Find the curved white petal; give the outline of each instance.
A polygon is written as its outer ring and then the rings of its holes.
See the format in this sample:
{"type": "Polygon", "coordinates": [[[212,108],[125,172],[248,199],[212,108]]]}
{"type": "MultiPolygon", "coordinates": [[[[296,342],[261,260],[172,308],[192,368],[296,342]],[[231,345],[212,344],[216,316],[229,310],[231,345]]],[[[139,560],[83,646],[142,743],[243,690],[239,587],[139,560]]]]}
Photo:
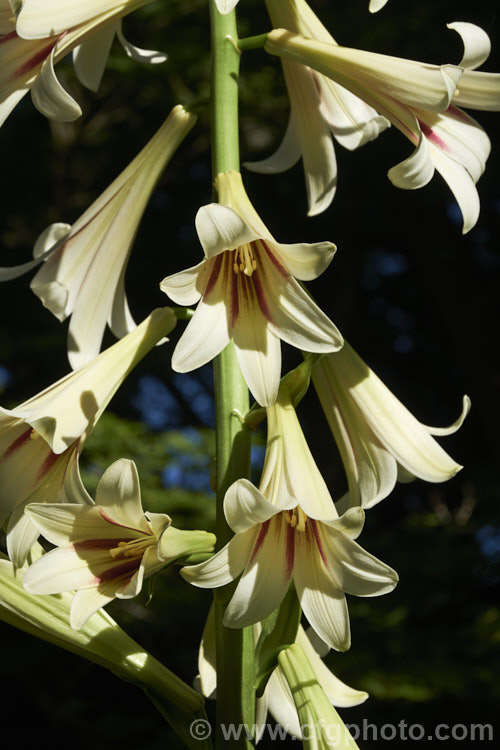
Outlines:
{"type": "Polygon", "coordinates": [[[6,537],[8,555],[15,568],[21,568],[25,563],[30,551],[37,540],[40,532],[38,528],[24,511],[25,503],[21,503],[13,509],[8,522],[6,537]]]}
{"type": "Polygon", "coordinates": [[[236,349],[238,361],[244,378],[252,394],[258,403],[265,407],[274,403],[277,397],[281,373],[281,346],[279,338],[268,326],[267,322],[258,310],[242,310],[240,305],[240,314],[237,321],[233,326],[232,335],[236,349]]]}
{"type": "Polygon", "coordinates": [[[198,587],[205,588],[219,587],[228,583],[238,577],[247,564],[257,532],[256,528],[252,528],[237,534],[220,550],[207,561],[197,565],[181,567],[180,573],[188,582],[198,587]]]}
{"type": "Polygon", "coordinates": [[[279,514],[259,527],[258,534],[255,538],[250,558],[226,609],[223,622],[226,627],[242,627],[258,622],[263,619],[279,606],[289,587],[292,573],[293,562],[290,558],[289,537],[292,531],[283,514],[279,514]]]}
{"type": "Polygon", "coordinates": [[[229,525],[233,531],[239,533],[268,520],[282,510],[267,500],[261,492],[247,479],[241,479],[234,482],[228,489],[224,498],[224,514],[229,525]]]}
{"type": "Polygon", "coordinates": [[[500,110],[500,74],[465,70],[453,98],[453,103],[471,109],[496,111],[500,110]]]}
{"type": "Polygon", "coordinates": [[[338,329],[313,301],[294,279],[290,278],[285,284],[280,281],[273,286],[277,291],[281,285],[282,291],[280,297],[269,294],[269,305],[271,316],[269,327],[284,341],[300,349],[310,352],[331,352],[339,350],[343,344],[343,338],[338,329]]]}
{"type": "Polygon", "coordinates": [[[73,51],[73,64],[78,79],[82,85],[94,92],[98,90],[104,72],[115,34],[119,26],[119,22],[106,24],[103,28],[97,29],[78,46],[73,51]]]}
{"type": "Polygon", "coordinates": [[[228,13],[234,9],[237,4],[239,0],[215,0],[218,11],[223,15],[228,13]]]}
{"type": "Polygon", "coordinates": [[[75,26],[89,22],[91,26],[100,22],[102,16],[106,18],[127,14],[144,4],[148,0],[106,0],[105,4],[102,0],[77,0],[70,3],[65,0],[29,0],[23,3],[17,15],[16,22],[17,33],[25,39],[36,39],[62,33],[75,26]]]}
{"type": "MultiPolygon", "coordinates": [[[[124,266],[117,282],[112,305],[107,322],[109,327],[114,335],[119,339],[124,337],[135,329],[137,325],[130,311],[125,291],[125,279],[126,267],[124,266]]],[[[158,344],[168,340],[166,338],[161,340],[158,344]]]]}
{"type": "Polygon", "coordinates": [[[388,0],[370,0],[369,7],[369,12],[374,13],[378,12],[381,9],[386,5],[387,1],[388,0]]]}
{"type": "Polygon", "coordinates": [[[119,459],[106,469],[99,482],[97,487],[95,499],[96,506],[110,524],[115,524],[120,527],[126,527],[139,530],[146,534],[150,534],[151,530],[147,522],[142,508],[139,479],[135,463],[127,459],[119,459]]]}
{"type": "Polygon", "coordinates": [[[112,601],[115,597],[115,586],[108,584],[103,586],[102,585],[97,588],[85,589],[77,591],[73,598],[70,613],[70,623],[72,628],[76,630],[82,629],[88,619],[100,609],[112,601]]]}
{"type": "Polygon", "coordinates": [[[195,266],[180,272],[171,275],[164,278],[160,284],[160,289],[171,299],[178,304],[189,306],[195,304],[199,301],[206,284],[208,267],[207,261],[205,259],[195,266]]]}
{"type": "Polygon", "coordinates": [[[164,53],[159,51],[143,49],[133,45],[125,38],[123,34],[121,21],[120,20],[117,30],[117,36],[127,56],[139,63],[155,64],[164,63],[169,57],[164,53]]]}
{"type": "Polygon", "coordinates": [[[82,110],[78,104],[64,88],[60,83],[57,78],[54,71],[54,48],[50,55],[44,62],[41,68],[39,76],[36,79],[31,89],[32,100],[35,107],[44,115],[49,118],[62,122],[68,122],[73,121],[81,116],[82,110]]]}
{"type": "Polygon", "coordinates": [[[266,159],[255,162],[245,162],[244,166],[248,169],[254,172],[266,174],[271,174],[284,172],[291,168],[297,163],[301,156],[301,140],[296,118],[293,113],[291,113],[284,137],[276,152],[266,159]]]}
{"type": "Polygon", "coordinates": [[[390,181],[397,187],[405,189],[417,189],[427,184],[432,178],[434,174],[434,165],[431,156],[427,140],[421,133],[419,143],[412,155],[390,169],[387,174],[390,181]]]}
{"type": "Polygon", "coordinates": [[[103,519],[97,508],[93,507],[61,503],[42,503],[32,502],[27,507],[25,512],[36,526],[41,534],[53,545],[60,547],[76,541],[97,539],[120,538],[132,537],[136,536],[115,528],[103,519]]]}
{"type": "Polygon", "coordinates": [[[350,594],[363,597],[380,595],[391,592],[398,582],[398,576],[395,571],[362,548],[359,544],[328,526],[324,525],[321,528],[321,537],[325,551],[325,556],[336,561],[336,574],[339,578],[343,590],[350,594]]]}
{"type": "Polygon", "coordinates": [[[432,435],[439,436],[446,436],[455,433],[461,427],[471,408],[471,400],[467,395],[463,395],[462,410],[458,418],[450,425],[446,427],[435,427],[423,425],[428,432],[432,435]]]}
{"type": "Polygon", "coordinates": [[[226,250],[231,250],[259,238],[238,213],[227,206],[219,204],[209,204],[200,208],[196,215],[195,224],[199,239],[204,251],[206,258],[210,258],[221,253],[226,250]]]}
{"type": "Polygon", "coordinates": [[[463,226],[462,233],[465,234],[475,226],[479,217],[480,209],[480,202],[478,193],[472,178],[464,166],[458,163],[453,159],[447,156],[438,148],[431,144],[429,145],[432,150],[432,158],[436,169],[441,175],[448,185],[452,192],[460,208],[463,218],[463,226]]]}
{"type": "Polygon", "coordinates": [[[53,550],[47,553],[37,560],[27,571],[24,578],[24,586],[29,593],[46,594],[60,593],[77,589],[94,587],[99,584],[99,573],[106,569],[111,560],[108,550],[104,554],[100,551],[82,556],[76,550],[74,545],[66,545],[53,550]],[[103,562],[106,557],[108,562],[103,562]]]}
{"type": "Polygon", "coordinates": [[[295,533],[296,543],[295,550],[294,581],[302,609],[310,624],[322,639],[332,648],[339,651],[347,651],[350,646],[350,632],[348,612],[345,596],[331,570],[325,566],[320,557],[317,548],[307,542],[304,533],[295,533]]]}
{"type": "Polygon", "coordinates": [[[454,30],[461,36],[464,46],[464,54],[458,66],[469,69],[474,69],[480,66],[489,56],[491,49],[491,43],[488,34],[480,27],[474,24],[466,22],[454,22],[447,24],[447,28],[454,30]]]}
{"type": "Polygon", "coordinates": [[[319,243],[274,244],[273,249],[280,258],[291,275],[300,280],[312,280],[318,277],[330,264],[336,252],[336,246],[330,242],[317,242],[319,243]]]}
{"type": "Polygon", "coordinates": [[[223,299],[211,305],[207,304],[202,299],[176,346],[172,356],[172,369],[177,372],[188,372],[209,362],[223,350],[230,340],[228,328],[226,305],[223,299]]]}

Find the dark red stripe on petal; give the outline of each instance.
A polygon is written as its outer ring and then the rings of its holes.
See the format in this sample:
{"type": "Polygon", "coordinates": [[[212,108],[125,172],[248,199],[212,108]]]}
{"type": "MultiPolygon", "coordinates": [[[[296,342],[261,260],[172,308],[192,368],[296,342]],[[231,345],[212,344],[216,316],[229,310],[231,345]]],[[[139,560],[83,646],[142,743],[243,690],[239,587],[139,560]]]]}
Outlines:
{"type": "MultiPolygon", "coordinates": [[[[230,275],[230,326],[233,327],[239,315],[239,291],[241,279],[240,280],[241,274],[237,274],[233,271],[231,274],[231,269],[229,269],[230,275]]],[[[231,257],[228,262],[231,263],[232,259],[231,257]]]]}
{"type": "Polygon", "coordinates": [[[60,37],[51,42],[43,48],[39,50],[31,57],[22,64],[13,74],[13,78],[19,77],[29,72],[38,66],[42,65],[45,60],[50,54],[60,37]]]}
{"type": "Polygon", "coordinates": [[[317,521],[309,517],[306,524],[306,528],[310,524],[316,543],[319,552],[322,560],[325,566],[328,567],[326,554],[323,545],[318,526],[317,521]]]}
{"type": "Polygon", "coordinates": [[[139,568],[140,566],[141,558],[133,558],[129,561],[111,566],[100,575],[100,583],[115,582],[128,582],[139,568]]]}
{"type": "Polygon", "coordinates": [[[221,272],[221,268],[223,261],[223,256],[227,253],[219,253],[212,261],[212,266],[208,280],[203,295],[204,301],[213,289],[218,279],[221,272]]]}
{"type": "Polygon", "coordinates": [[[273,322],[271,313],[266,296],[264,287],[259,270],[255,270],[252,276],[252,279],[256,297],[261,311],[263,315],[269,322],[273,322]]]}
{"type": "Polygon", "coordinates": [[[10,456],[18,450],[25,444],[30,441],[32,431],[32,427],[28,427],[7,449],[4,453],[2,457],[6,458],[10,456]]]}
{"type": "Polygon", "coordinates": [[[449,148],[443,139],[434,132],[432,128],[427,125],[419,120],[419,124],[424,135],[429,141],[433,143],[441,149],[448,152],[449,148]]]}
{"type": "Polygon", "coordinates": [[[2,36],[0,36],[0,44],[7,42],[16,37],[18,37],[17,33],[14,31],[11,32],[2,36]]]}
{"type": "Polygon", "coordinates": [[[295,534],[294,530],[291,525],[285,521],[286,529],[285,528],[286,540],[285,552],[286,568],[286,577],[289,578],[292,573],[294,562],[294,555],[295,545],[294,547],[295,534]]]}
{"type": "MultiPolygon", "coordinates": [[[[53,467],[57,461],[60,457],[59,455],[54,453],[55,452],[50,451],[37,473],[35,481],[40,482],[53,467]]],[[[65,454],[60,454],[63,456],[65,454]]]]}
{"type": "Polygon", "coordinates": [[[262,545],[267,534],[268,533],[270,521],[269,520],[262,523],[255,543],[249,560],[249,564],[251,564],[262,545]]]}
{"type": "Polygon", "coordinates": [[[269,245],[266,241],[262,240],[255,244],[255,250],[257,250],[256,254],[259,255],[257,248],[258,244],[262,245],[262,247],[268,257],[274,266],[283,277],[287,279],[290,278],[290,274],[286,268],[282,264],[269,245]]]}
{"type": "Polygon", "coordinates": [[[138,529],[134,526],[130,526],[125,524],[119,523],[114,519],[110,516],[105,513],[102,507],[97,507],[98,513],[104,520],[112,525],[122,528],[130,529],[131,530],[138,531],[145,536],[148,534],[153,536],[153,532],[149,529],[147,533],[141,529],[138,529]]]}
{"type": "Polygon", "coordinates": [[[120,540],[120,539],[115,538],[99,539],[84,540],[78,541],[73,543],[73,547],[76,552],[82,551],[93,550],[111,549],[117,546],[120,540]]]}

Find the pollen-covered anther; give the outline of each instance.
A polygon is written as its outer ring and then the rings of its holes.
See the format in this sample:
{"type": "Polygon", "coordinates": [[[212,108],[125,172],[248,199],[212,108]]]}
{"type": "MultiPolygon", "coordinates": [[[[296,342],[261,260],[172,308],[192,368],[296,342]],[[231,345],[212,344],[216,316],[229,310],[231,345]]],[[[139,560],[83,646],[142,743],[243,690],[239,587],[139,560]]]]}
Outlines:
{"type": "Polygon", "coordinates": [[[116,558],[138,558],[142,557],[147,547],[157,542],[154,536],[150,539],[138,539],[127,541],[119,541],[116,547],[109,550],[111,557],[116,558]]]}
{"type": "Polygon", "coordinates": [[[246,276],[251,276],[257,267],[257,262],[255,258],[251,244],[246,244],[241,246],[234,251],[235,255],[234,256],[233,269],[236,274],[243,272],[246,276]]]}
{"type": "Polygon", "coordinates": [[[305,531],[307,517],[303,511],[300,506],[296,506],[293,510],[286,511],[285,516],[287,523],[294,529],[298,531],[305,531]]]}

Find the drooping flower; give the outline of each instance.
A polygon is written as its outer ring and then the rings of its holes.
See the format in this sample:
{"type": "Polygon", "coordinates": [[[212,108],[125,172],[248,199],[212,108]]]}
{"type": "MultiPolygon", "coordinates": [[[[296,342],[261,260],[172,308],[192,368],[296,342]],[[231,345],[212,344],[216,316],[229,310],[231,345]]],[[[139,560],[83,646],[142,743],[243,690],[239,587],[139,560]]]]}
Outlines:
{"type": "Polygon", "coordinates": [[[266,49],[270,52],[310,67],[352,91],[393,123],[416,147],[414,154],[388,171],[388,176],[396,186],[409,189],[419,188],[428,183],[436,169],[449,185],[461,209],[464,220],[463,232],[469,231],[477,221],[479,210],[479,200],[475,184],[484,170],[490,149],[489,139],[477,122],[454,105],[481,100],[484,108],[498,108],[499,80],[472,78],[472,70],[487,58],[490,48],[488,36],[482,29],[472,24],[455,22],[448,26],[460,34],[464,44],[464,54],[459,66],[448,65],[436,66],[328,44],[321,40],[307,39],[282,30],[274,30],[269,34],[266,49]],[[466,94],[461,96],[461,80],[465,76],[466,94]],[[495,90],[497,97],[497,106],[490,107],[495,90]]]}
{"type": "Polygon", "coordinates": [[[94,425],[125,378],[148,351],[163,337],[173,329],[176,319],[170,308],[156,310],[133,331],[81,369],[71,373],[32,398],[11,410],[0,408],[0,484],[2,488],[0,504],[0,523],[10,515],[7,537],[9,555],[17,566],[22,565],[39,532],[24,512],[25,505],[34,500],[38,502],[89,502],[88,496],[81,482],[78,469],[78,457],[94,425]]]}
{"type": "Polygon", "coordinates": [[[360,750],[346,726],[329,700],[329,696],[323,688],[312,666],[309,662],[307,654],[299,643],[295,643],[279,651],[278,663],[290,690],[297,712],[303,739],[303,747],[307,750],[335,750],[340,747],[344,750],[360,750]]]}
{"type": "Polygon", "coordinates": [[[353,539],[360,533],[364,518],[363,509],[353,508],[334,521],[323,521],[307,516],[299,505],[284,511],[271,503],[247,480],[242,479],[231,485],[226,495],[224,508],[227,521],[235,533],[230,542],[206,562],[182,568],[181,573],[187,581],[200,588],[215,588],[228,584],[242,574],[225,612],[224,626],[238,628],[248,626],[263,619],[279,606],[293,580],[304,613],[312,627],[329,646],[342,652],[350,647],[350,628],[345,593],[361,596],[375,596],[391,591],[398,581],[394,571],[361,548],[353,539]]]}
{"type": "Polygon", "coordinates": [[[95,505],[32,503],[25,510],[41,534],[57,548],[39,558],[24,575],[24,587],[31,594],[53,594],[76,590],[71,607],[70,623],[73,628],[78,629],[84,626],[89,617],[116,597],[124,599],[134,597],[141,591],[144,580],[175,560],[194,553],[211,553],[215,543],[214,535],[204,531],[186,531],[173,528],[169,515],[157,513],[143,513],[138,474],[133,460],[120,459],[111,465],[102,476],[97,487],[95,505]]]}
{"type": "Polygon", "coordinates": [[[135,323],[128,308],[124,284],[127,263],[141,218],[151,194],[164,168],[180,143],[194,125],[196,117],[179,105],[175,107],[155,135],[128,166],[72,226],[65,224],[54,224],[47,228],[38,239],[34,249],[35,260],[17,267],[0,269],[0,280],[8,280],[29,270],[35,265],[44,263],[31,282],[31,288],[49,310],[61,321],[71,316],[68,334],[68,356],[72,367],[76,369],[89,361],[99,353],[104,332],[107,323],[118,338],[134,329],[135,323]]]}
{"type": "MultiPolygon", "coordinates": [[[[367,693],[350,687],[337,678],[321,659],[328,653],[329,649],[316,635],[313,631],[306,632],[300,624],[295,642],[301,646],[319,683],[333,706],[348,707],[362,704],[368,697],[367,693]]],[[[265,727],[268,710],[279,724],[291,735],[297,738],[301,738],[301,729],[297,712],[291,692],[280,667],[278,665],[270,676],[263,694],[256,702],[256,711],[257,739],[265,727]]],[[[217,684],[216,659],[216,639],[214,609],[212,605],[205,625],[198,655],[199,687],[204,697],[215,697],[217,684]]],[[[261,631],[261,623],[253,625],[254,641],[256,645],[261,631]]]]}
{"type": "Polygon", "coordinates": [[[74,120],[81,115],[81,108],[59,82],[54,71],[54,65],[73,49],[74,55],[75,71],[81,83],[92,90],[97,90],[104,70],[113,39],[116,34],[127,55],[141,62],[159,63],[167,59],[164,54],[135,47],[126,40],[121,29],[121,18],[152,0],[124,0],[69,3],[64,0],[53,0],[49,3],[36,0],[24,0],[15,19],[11,14],[9,0],[0,0],[0,12],[2,20],[0,43],[0,126],[26,93],[31,90],[34,105],[44,116],[64,122],[74,120]]]}
{"type": "Polygon", "coordinates": [[[307,280],[315,278],[329,265],[336,248],[329,242],[287,245],[276,242],[262,222],[247,196],[239,172],[220,173],[215,181],[220,203],[202,207],[196,215],[196,228],[206,259],[189,269],[165,278],[159,287],[176,303],[184,305],[199,303],[173,354],[172,368],[180,373],[190,371],[212,360],[233,339],[242,372],[253,395],[262,406],[274,403],[278,391],[281,368],[280,339],[306,351],[318,352],[335,351],[342,345],[342,338],[338,330],[308,296],[295,279],[307,280]]]}
{"type": "MultiPolygon", "coordinates": [[[[315,215],[326,209],[333,199],[337,185],[337,166],[332,135],[343,147],[353,150],[378,136],[391,123],[361,99],[330,79],[303,65],[282,58],[282,64],[291,106],[290,117],[284,140],[274,155],[260,162],[245,163],[246,167],[254,171],[266,173],[281,172],[293,167],[302,155],[309,205],[308,215],[315,215]]],[[[334,39],[313,12],[305,0],[266,0],[268,11],[274,26],[336,45],[334,39]]]]}
{"type": "Polygon", "coordinates": [[[446,428],[432,428],[419,422],[346,342],[340,353],[326,356],[316,363],[312,371],[313,382],[341,455],[348,481],[349,492],[338,504],[339,511],[351,506],[371,507],[389,495],[398,480],[405,481],[418,477],[428,482],[442,482],[451,478],[462,468],[442,449],[432,435],[448,435],[459,429],[470,409],[470,400],[464,395],[462,413],[455,423],[446,428]]]}
{"type": "Polygon", "coordinates": [[[191,750],[201,749],[210,750],[210,745],[199,738],[194,742],[187,728],[196,717],[206,721],[202,697],[137,643],[103,610],[94,613],[78,631],[70,627],[70,613],[73,597],[70,592],[51,596],[38,596],[27,592],[23,586],[24,575],[28,565],[41,557],[44,551],[37,542],[30,551],[29,558],[23,568],[17,568],[0,552],[0,620],[33,636],[65,649],[106,668],[121,678],[142,688],[163,714],[191,750]]]}

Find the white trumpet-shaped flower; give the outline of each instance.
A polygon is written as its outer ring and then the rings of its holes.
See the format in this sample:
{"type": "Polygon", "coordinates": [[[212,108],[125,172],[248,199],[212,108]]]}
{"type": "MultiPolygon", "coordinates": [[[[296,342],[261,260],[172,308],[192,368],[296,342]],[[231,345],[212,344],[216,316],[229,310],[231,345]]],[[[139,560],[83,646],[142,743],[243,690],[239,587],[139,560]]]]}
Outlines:
{"type": "Polygon", "coordinates": [[[155,344],[173,329],[176,320],[171,308],[157,309],[132,332],[79,370],[71,373],[32,398],[13,409],[0,409],[0,524],[10,515],[7,537],[9,555],[16,565],[22,565],[39,532],[24,512],[25,505],[34,500],[38,502],[88,502],[89,498],[81,482],[78,469],[78,457],[92,428],[129,372],[155,344]]]}
{"type": "Polygon", "coordinates": [[[260,621],[279,606],[293,580],[302,609],[313,629],[332,648],[345,651],[350,645],[350,629],[345,593],[361,596],[374,596],[389,592],[395,587],[398,579],[394,570],[368,553],[353,540],[360,534],[365,519],[362,508],[352,508],[339,518],[329,492],[311,455],[289,398],[282,388],[277,403],[268,409],[268,441],[265,464],[259,490],[244,478],[230,485],[224,500],[224,511],[228,524],[235,534],[228,544],[206,562],[182,569],[183,576],[196,586],[210,588],[225,585],[242,574],[224,615],[224,624],[229,627],[243,627],[260,621]]]}
{"type": "Polygon", "coordinates": [[[365,363],[347,343],[339,354],[324,357],[315,364],[312,373],[313,382],[341,455],[348,481],[349,492],[338,504],[339,511],[347,507],[359,505],[369,508],[388,496],[398,480],[407,481],[416,477],[431,482],[443,482],[454,476],[462,467],[445,452],[432,436],[451,434],[460,428],[471,406],[468,397],[464,396],[462,413],[455,423],[446,428],[433,428],[420,423],[365,363]]]}
{"type": "Polygon", "coordinates": [[[233,339],[242,372],[253,395],[262,406],[273,403],[277,394],[281,372],[281,340],[309,352],[335,351],[342,346],[342,338],[338,330],[303,290],[294,277],[303,280],[314,279],[329,265],[336,247],[329,242],[287,245],[276,242],[262,222],[247,196],[239,172],[220,173],[215,181],[220,203],[202,207],[196,215],[196,228],[206,259],[189,269],[165,278],[159,287],[176,303],[184,305],[199,303],[173,354],[172,367],[179,372],[190,371],[210,361],[233,339]]]}
{"type": "Polygon", "coordinates": [[[10,0],[0,0],[1,37],[0,44],[0,126],[26,93],[31,90],[34,105],[44,116],[64,122],[73,120],[81,116],[81,108],[60,83],[55,74],[54,65],[73,50],[75,71],[81,83],[92,90],[97,90],[102,77],[111,45],[115,36],[119,39],[127,55],[141,62],[159,63],[167,59],[164,54],[135,47],[126,40],[121,29],[121,18],[152,0],[123,0],[111,2],[103,0],[80,2],[26,0],[21,4],[16,17],[12,16],[10,0]]]}
{"type": "Polygon", "coordinates": [[[71,316],[68,334],[68,356],[73,369],[80,367],[98,354],[107,323],[118,338],[134,329],[135,324],[128,307],[124,285],[126,267],[136,233],[149,198],[165,166],[182,140],[193,126],[196,117],[177,106],[145,147],[119,176],[72,226],[64,224],[53,224],[41,234],[34,248],[35,261],[17,267],[0,269],[0,280],[7,280],[28,271],[35,265],[44,263],[31,282],[31,288],[49,310],[61,321],[71,316]]]}
{"type": "MultiPolygon", "coordinates": [[[[369,697],[366,692],[351,688],[334,675],[322,659],[329,651],[328,646],[319,639],[313,631],[306,632],[300,624],[295,642],[301,646],[319,682],[332,705],[339,707],[351,707],[362,703],[369,697]]],[[[301,738],[301,727],[292,694],[280,667],[277,665],[270,676],[263,694],[256,702],[257,739],[264,729],[268,711],[281,726],[292,736],[301,738]]],[[[215,697],[217,685],[216,658],[216,639],[214,609],[212,605],[205,625],[198,655],[199,683],[202,694],[206,697],[215,697]]],[[[257,645],[262,626],[258,623],[253,626],[254,641],[257,645]]]]}
{"type": "Polygon", "coordinates": [[[42,535],[57,548],[39,558],[29,568],[24,576],[24,587],[31,594],[53,594],[76,590],[71,607],[70,621],[73,628],[78,629],[84,626],[89,617],[116,597],[124,599],[134,597],[141,591],[144,580],[175,560],[197,552],[212,552],[215,541],[214,535],[204,531],[185,531],[173,528],[169,516],[162,513],[143,513],[138,475],[134,461],[120,459],[111,465],[102,476],[97,487],[95,505],[53,504],[30,503],[26,512],[42,535]]]}
{"type": "Polygon", "coordinates": [[[478,124],[454,105],[458,104],[488,109],[498,108],[500,86],[498,80],[472,71],[487,58],[490,48],[489,38],[483,30],[473,24],[456,22],[448,26],[459,33],[464,44],[464,54],[459,66],[449,65],[436,66],[328,44],[321,40],[309,39],[281,30],[274,30],[268,36],[266,48],[269,52],[310,67],[353,92],[394,124],[417,147],[412,155],[389,171],[388,176],[396,186],[409,189],[419,188],[428,183],[436,169],[449,185],[462,211],[464,221],[463,232],[469,231],[476,223],[479,213],[479,199],[475,185],[484,170],[490,149],[490,140],[478,124]],[[466,90],[462,94],[462,78],[466,90]]]}
{"type": "MultiPolygon", "coordinates": [[[[377,137],[379,133],[391,124],[388,120],[348,90],[308,67],[283,59],[282,64],[291,106],[290,117],[285,137],[275,154],[261,162],[245,163],[246,167],[254,171],[266,173],[282,172],[291,167],[302,157],[309,205],[308,215],[315,215],[326,209],[333,199],[337,185],[337,166],[332,136],[344,147],[352,150],[377,137]]],[[[334,39],[313,12],[305,0],[266,0],[268,11],[274,26],[329,43],[336,44],[334,39]]]]}

